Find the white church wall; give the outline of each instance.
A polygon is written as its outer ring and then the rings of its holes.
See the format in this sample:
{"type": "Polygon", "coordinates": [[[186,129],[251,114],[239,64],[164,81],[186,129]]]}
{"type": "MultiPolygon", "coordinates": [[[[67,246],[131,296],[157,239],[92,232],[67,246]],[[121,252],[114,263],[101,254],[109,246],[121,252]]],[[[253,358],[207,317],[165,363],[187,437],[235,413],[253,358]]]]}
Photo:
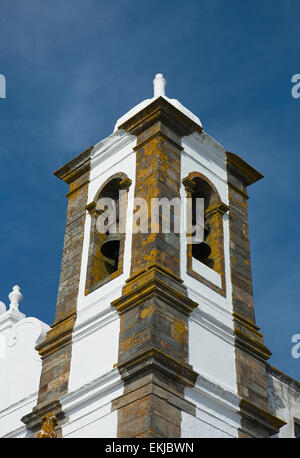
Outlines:
{"type": "Polygon", "coordinates": [[[182,437],[201,438],[231,438],[238,437],[238,431],[240,427],[240,418],[239,409],[240,399],[232,390],[228,390],[220,385],[219,381],[210,379],[205,375],[201,371],[196,382],[195,387],[185,389],[185,398],[196,406],[196,417],[183,412],[182,417],[182,437]]]}
{"type": "Polygon", "coordinates": [[[63,437],[78,438],[87,438],[98,437],[109,438],[117,436],[117,411],[111,412],[111,401],[123,393],[123,384],[121,380],[117,369],[115,368],[103,375],[84,385],[80,385],[61,400],[63,410],[69,421],[63,427],[63,437]]]}
{"type": "Polygon", "coordinates": [[[41,359],[34,347],[43,341],[50,326],[33,317],[26,318],[25,315],[18,310],[18,305],[22,298],[19,288],[16,286],[10,296],[11,302],[9,310],[0,312],[0,338],[1,344],[0,367],[0,437],[25,437],[26,433],[25,425],[21,422],[21,418],[31,410],[36,404],[42,364],[41,359]]]}
{"type": "Polygon", "coordinates": [[[195,387],[191,388],[186,388],[185,393],[185,397],[196,406],[196,415],[195,417],[183,412],[182,417],[182,437],[201,438],[231,438],[238,437],[238,430],[240,426],[239,404],[241,400],[235,394],[221,387],[218,382],[213,381],[202,375],[199,375],[195,387]]]}
{"type": "Polygon", "coordinates": [[[275,413],[275,415],[285,421],[287,423],[282,427],[277,435],[272,437],[287,438],[295,437],[295,423],[296,421],[300,427],[300,382],[292,379],[274,368],[270,368],[270,372],[267,375],[267,385],[269,400],[271,407],[275,413]]]}
{"type": "Polygon", "coordinates": [[[29,413],[36,406],[38,394],[37,395],[38,385],[36,388],[36,392],[30,396],[15,403],[7,407],[0,411],[0,438],[20,438],[31,437],[26,430],[25,425],[21,422],[21,418],[29,413]]]}

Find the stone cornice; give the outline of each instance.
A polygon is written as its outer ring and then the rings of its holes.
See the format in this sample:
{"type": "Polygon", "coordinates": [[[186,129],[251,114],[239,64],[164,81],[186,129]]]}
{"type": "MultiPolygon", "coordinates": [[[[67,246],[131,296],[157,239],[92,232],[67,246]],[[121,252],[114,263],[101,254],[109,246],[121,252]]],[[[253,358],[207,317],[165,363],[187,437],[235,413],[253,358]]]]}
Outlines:
{"type": "Polygon", "coordinates": [[[244,317],[241,315],[235,312],[233,312],[233,318],[235,322],[245,327],[249,330],[259,338],[261,339],[263,338],[263,334],[262,334],[259,332],[258,332],[260,328],[254,323],[249,319],[244,317]]]}
{"type": "Polygon", "coordinates": [[[209,206],[207,210],[206,209],[206,214],[207,218],[209,218],[215,214],[221,214],[222,216],[227,212],[229,211],[229,206],[223,202],[216,202],[209,206]]]}
{"type": "Polygon", "coordinates": [[[61,405],[59,401],[53,401],[38,408],[35,407],[32,412],[28,414],[21,418],[21,420],[26,426],[27,430],[31,430],[32,432],[36,432],[42,425],[42,418],[46,415],[50,413],[56,416],[57,420],[62,421],[65,417],[65,416],[61,409],[61,405]]]}
{"type": "Polygon", "coordinates": [[[170,284],[175,283],[173,279],[164,273],[160,272],[157,267],[153,267],[139,276],[135,276],[132,280],[133,283],[138,282],[131,292],[129,286],[125,287],[122,296],[118,299],[113,301],[111,305],[116,308],[119,314],[121,314],[133,308],[142,304],[147,300],[154,297],[162,299],[165,303],[181,312],[187,316],[199,305],[193,301],[182,292],[170,284]]]}
{"type": "Polygon", "coordinates": [[[172,144],[176,149],[181,151],[183,149],[179,142],[174,141],[171,136],[169,136],[165,133],[163,131],[163,125],[160,124],[162,123],[158,123],[158,129],[151,135],[150,135],[136,145],[133,149],[136,151],[140,148],[142,148],[148,143],[155,139],[159,141],[167,141],[167,142],[172,144]]]}
{"type": "Polygon", "coordinates": [[[284,373],[277,368],[267,363],[266,368],[267,368],[267,372],[281,382],[284,383],[293,389],[300,393],[300,381],[297,380],[284,373]]]}
{"type": "Polygon", "coordinates": [[[237,328],[234,329],[235,338],[235,342],[237,347],[255,357],[262,360],[268,360],[272,354],[270,350],[261,342],[249,336],[249,335],[237,328]]]}
{"type": "Polygon", "coordinates": [[[188,365],[176,360],[160,350],[154,347],[152,347],[147,350],[130,359],[117,364],[118,369],[123,380],[126,381],[131,378],[133,378],[137,375],[144,372],[157,370],[164,373],[175,380],[180,382],[187,386],[194,387],[198,374],[193,370],[192,366],[188,365]]]}
{"type": "Polygon", "coordinates": [[[191,401],[186,399],[182,393],[176,392],[172,386],[167,386],[160,381],[156,373],[151,375],[148,373],[144,378],[141,386],[137,388],[133,385],[133,387],[127,386],[127,392],[121,395],[114,400],[112,404],[112,411],[126,407],[128,401],[128,397],[134,397],[136,390],[142,389],[145,396],[151,396],[153,395],[158,398],[163,402],[167,399],[170,405],[183,411],[190,415],[195,416],[195,405],[191,401]]]}
{"type": "Polygon", "coordinates": [[[133,274],[126,280],[126,284],[132,283],[132,281],[133,281],[138,277],[142,278],[142,276],[147,275],[154,273],[158,275],[164,274],[179,283],[183,283],[183,281],[178,275],[174,274],[171,270],[164,266],[153,264],[155,265],[152,265],[148,268],[141,269],[137,271],[133,274]]]}
{"type": "Polygon", "coordinates": [[[70,161],[59,169],[53,173],[57,177],[63,181],[69,184],[82,175],[86,172],[90,170],[90,165],[91,153],[94,147],[95,146],[90,146],[90,147],[70,161]]]}
{"type": "Polygon", "coordinates": [[[93,201],[86,205],[86,209],[91,216],[96,216],[100,215],[105,212],[104,211],[103,209],[99,210],[97,207],[97,202],[93,201]]]}
{"type": "Polygon", "coordinates": [[[191,195],[193,192],[195,187],[195,183],[193,179],[192,179],[188,176],[182,179],[182,184],[184,185],[186,192],[187,196],[191,196],[191,195]]]}
{"type": "Polygon", "coordinates": [[[269,359],[272,354],[268,348],[263,342],[263,334],[259,332],[259,327],[254,324],[251,320],[247,319],[233,311],[234,334],[235,338],[236,346],[259,359],[264,361],[269,359]]]}
{"type": "Polygon", "coordinates": [[[263,178],[263,175],[258,171],[251,166],[241,158],[237,155],[228,151],[226,151],[227,164],[228,164],[234,168],[243,179],[244,183],[245,181],[246,186],[250,185],[259,180],[263,178]]]}
{"type": "Polygon", "coordinates": [[[72,338],[72,333],[74,325],[76,318],[76,312],[74,312],[68,316],[64,319],[51,325],[51,329],[48,332],[46,338],[43,342],[36,346],[36,350],[39,351],[40,357],[44,358],[50,354],[57,352],[61,347],[70,343],[72,338]]]}
{"type": "Polygon", "coordinates": [[[256,423],[264,429],[269,431],[270,436],[276,434],[280,428],[287,423],[263,409],[259,408],[247,400],[242,398],[240,405],[242,415],[252,422],[256,423]]]}
{"type": "Polygon", "coordinates": [[[123,129],[133,135],[138,135],[152,125],[160,121],[181,136],[188,135],[196,131],[200,133],[203,131],[202,127],[187,116],[164,98],[163,97],[159,97],[136,114],[119,126],[118,129],[123,129]]]}

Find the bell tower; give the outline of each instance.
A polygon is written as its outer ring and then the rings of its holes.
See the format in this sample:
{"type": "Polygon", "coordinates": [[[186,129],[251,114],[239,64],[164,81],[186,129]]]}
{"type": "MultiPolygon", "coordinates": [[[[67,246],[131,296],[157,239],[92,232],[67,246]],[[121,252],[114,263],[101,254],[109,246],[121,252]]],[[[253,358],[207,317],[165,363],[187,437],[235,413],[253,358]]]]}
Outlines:
{"type": "Polygon", "coordinates": [[[29,436],[44,433],[46,421],[41,418],[51,418],[51,436],[78,437],[268,437],[276,433],[285,422],[276,417],[269,404],[266,383],[266,363],[270,353],[255,322],[248,234],[247,187],[262,178],[261,174],[235,154],[227,151],[205,132],[199,119],[178,101],[165,96],[166,79],[159,73],[154,80],[154,97],[143,101],[118,120],[112,134],[79,155],[54,173],[69,185],[66,229],[55,320],[44,341],[37,346],[43,362],[37,406],[23,420],[27,427],[29,436]],[[196,244],[189,243],[188,215],[195,219],[197,198],[203,202],[203,239],[196,244]],[[162,228],[168,215],[174,215],[167,231],[162,228]],[[158,211],[159,219],[153,220],[154,208],[158,211]]]}

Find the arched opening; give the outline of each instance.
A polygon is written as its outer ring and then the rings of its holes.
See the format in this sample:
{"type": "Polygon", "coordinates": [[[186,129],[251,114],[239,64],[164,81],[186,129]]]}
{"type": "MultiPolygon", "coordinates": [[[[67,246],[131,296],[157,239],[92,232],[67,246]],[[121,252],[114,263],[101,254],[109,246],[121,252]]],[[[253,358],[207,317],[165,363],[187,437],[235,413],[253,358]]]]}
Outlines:
{"type": "Polygon", "coordinates": [[[183,181],[186,191],[187,197],[191,199],[192,222],[193,226],[196,224],[196,198],[203,198],[204,212],[204,230],[203,239],[197,243],[187,243],[187,270],[188,274],[196,278],[209,286],[221,294],[225,295],[225,276],[224,253],[223,230],[223,215],[228,210],[228,206],[222,202],[218,192],[213,184],[203,175],[197,172],[191,172],[183,181]],[[220,284],[217,282],[213,283],[212,278],[216,277],[215,273],[212,276],[204,267],[201,271],[202,273],[197,272],[193,266],[196,264],[193,259],[200,262],[220,275],[220,284]],[[204,275],[206,271],[209,275],[204,275]]]}
{"type": "Polygon", "coordinates": [[[208,219],[208,215],[207,211],[211,204],[218,201],[218,195],[209,183],[202,178],[196,176],[193,181],[193,189],[191,190],[192,206],[192,224],[195,225],[196,223],[196,199],[200,198],[204,199],[204,234],[203,241],[196,243],[192,244],[192,255],[194,258],[207,265],[208,267],[213,268],[214,263],[214,259],[211,257],[212,249],[211,245],[212,229],[208,219]]]}
{"type": "Polygon", "coordinates": [[[131,182],[125,174],[120,173],[113,176],[105,182],[97,193],[94,200],[87,207],[91,217],[91,229],[85,293],[86,295],[121,274],[123,270],[123,259],[125,239],[126,217],[127,209],[127,195],[131,182]],[[123,196],[122,201],[120,205],[120,196],[123,196]],[[126,194],[124,199],[124,192],[126,194]]]}
{"type": "Polygon", "coordinates": [[[102,200],[111,199],[114,203],[115,217],[113,222],[111,225],[108,216],[104,221],[105,227],[105,231],[102,235],[102,241],[100,245],[100,252],[103,259],[105,269],[108,276],[112,274],[118,270],[120,249],[121,235],[119,229],[119,194],[122,189],[120,185],[121,181],[121,178],[113,178],[106,184],[98,195],[97,200],[97,204],[99,211],[107,209],[105,205],[98,205],[102,200]]]}

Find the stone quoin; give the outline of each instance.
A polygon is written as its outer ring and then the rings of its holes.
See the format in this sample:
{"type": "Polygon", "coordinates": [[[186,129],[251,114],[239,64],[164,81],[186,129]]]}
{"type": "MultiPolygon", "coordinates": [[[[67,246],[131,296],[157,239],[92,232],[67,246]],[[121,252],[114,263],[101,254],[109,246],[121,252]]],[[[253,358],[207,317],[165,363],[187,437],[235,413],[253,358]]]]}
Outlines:
{"type": "MultiPolygon", "coordinates": [[[[247,209],[248,187],[264,177],[235,153],[227,151],[205,131],[199,118],[175,99],[168,98],[165,93],[166,79],[158,73],[154,79],[154,96],[141,102],[118,120],[111,135],[87,149],[54,173],[69,186],[66,226],[54,323],[50,327],[34,318],[28,318],[18,309],[23,296],[17,285],[9,295],[10,307],[0,302],[0,437],[73,438],[157,438],[296,437],[300,422],[300,383],[267,363],[271,354],[256,323],[253,296],[247,209]],[[170,232],[151,231],[151,199],[178,199],[181,231],[175,231],[171,220],[170,232]],[[114,233],[108,218],[107,230],[101,233],[97,229],[97,219],[103,210],[98,205],[99,199],[111,199],[119,210],[119,191],[125,198],[116,222],[126,230],[114,233]],[[204,240],[197,244],[188,244],[188,211],[195,215],[195,201],[204,198],[204,240]],[[141,212],[133,202],[146,202],[147,211],[141,212]],[[150,228],[147,232],[131,230],[135,224],[150,228]]],[[[157,227],[162,228],[162,220],[158,218],[157,227]]]]}

